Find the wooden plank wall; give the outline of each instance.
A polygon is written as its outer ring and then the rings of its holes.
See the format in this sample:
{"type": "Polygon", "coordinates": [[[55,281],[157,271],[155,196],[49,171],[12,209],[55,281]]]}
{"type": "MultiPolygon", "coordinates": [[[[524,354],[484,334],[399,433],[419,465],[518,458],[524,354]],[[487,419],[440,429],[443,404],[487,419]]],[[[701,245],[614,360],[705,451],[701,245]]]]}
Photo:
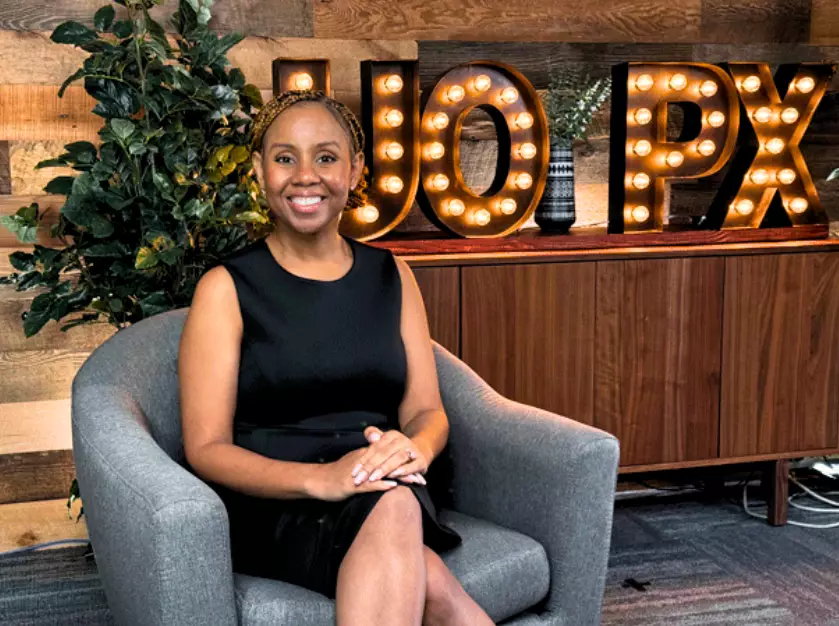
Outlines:
{"type": "MultiPolygon", "coordinates": [[[[419,59],[422,85],[427,88],[436,75],[459,62],[483,58],[513,63],[540,89],[545,88],[550,67],[583,67],[605,72],[611,63],[629,60],[765,61],[773,63],[796,60],[839,60],[839,17],[833,0],[648,0],[644,2],[553,0],[519,2],[512,9],[508,0],[399,0],[216,0],[211,26],[220,32],[237,31],[247,36],[228,56],[269,97],[271,90],[271,60],[280,56],[330,58],[335,96],[359,109],[358,62],[365,59],[419,59]]],[[[58,210],[61,198],[43,196],[43,185],[62,170],[32,170],[37,161],[57,155],[65,142],[96,139],[101,120],[90,112],[94,102],[77,84],[58,100],[58,85],[79,66],[86,53],[48,41],[52,28],[69,18],[91,24],[93,13],[107,0],[32,0],[25,2],[0,2],[0,193],[0,215],[8,215],[34,200],[58,210]]],[[[24,339],[19,318],[37,292],[18,293],[0,286],[0,464],[4,468],[0,504],[63,497],[73,475],[69,415],[69,385],[81,362],[114,330],[104,325],[80,327],[62,334],[53,322],[34,338],[24,339]]],[[[608,104],[595,121],[592,139],[576,146],[579,225],[605,222],[608,139],[608,104]]],[[[805,139],[805,154],[817,180],[839,164],[839,82],[835,82],[805,139]]],[[[469,182],[478,189],[486,183],[495,143],[485,121],[476,116],[464,139],[464,167],[469,182]]],[[[692,214],[704,206],[711,191],[707,182],[684,186],[671,210],[677,215],[692,214]]],[[[0,226],[0,273],[11,271],[7,256],[16,249],[28,249],[0,226]]],[[[820,192],[831,210],[839,206],[839,187],[819,184],[820,192]]],[[[399,230],[420,230],[432,227],[416,210],[399,230]]],[[[163,18],[175,8],[174,0],[154,11],[163,18]]]]}

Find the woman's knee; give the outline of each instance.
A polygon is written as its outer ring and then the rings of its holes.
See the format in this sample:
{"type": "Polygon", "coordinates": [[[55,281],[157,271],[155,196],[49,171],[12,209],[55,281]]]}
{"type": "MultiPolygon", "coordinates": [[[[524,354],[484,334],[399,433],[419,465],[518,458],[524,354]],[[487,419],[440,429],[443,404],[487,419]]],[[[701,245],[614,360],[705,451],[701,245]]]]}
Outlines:
{"type": "Polygon", "coordinates": [[[409,487],[401,485],[392,488],[381,496],[371,512],[369,517],[377,519],[379,524],[389,524],[395,528],[403,528],[407,525],[421,526],[422,518],[421,507],[418,500],[409,487]]]}

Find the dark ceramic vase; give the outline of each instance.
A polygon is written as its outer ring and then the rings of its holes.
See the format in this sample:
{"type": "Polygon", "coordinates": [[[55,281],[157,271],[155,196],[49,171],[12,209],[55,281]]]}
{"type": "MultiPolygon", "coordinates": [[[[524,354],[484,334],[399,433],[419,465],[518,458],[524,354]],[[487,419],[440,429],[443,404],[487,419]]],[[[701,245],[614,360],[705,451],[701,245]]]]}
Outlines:
{"type": "Polygon", "coordinates": [[[543,231],[554,233],[567,233],[575,221],[574,178],[574,166],[573,151],[570,145],[555,142],[551,142],[549,169],[544,192],[534,214],[534,220],[543,231]]]}

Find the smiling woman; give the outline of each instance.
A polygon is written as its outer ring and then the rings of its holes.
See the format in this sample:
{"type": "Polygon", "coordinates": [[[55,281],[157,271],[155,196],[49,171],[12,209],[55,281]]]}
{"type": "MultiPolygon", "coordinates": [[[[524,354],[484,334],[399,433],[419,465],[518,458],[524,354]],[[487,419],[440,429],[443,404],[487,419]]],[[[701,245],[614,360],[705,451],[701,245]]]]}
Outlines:
{"type": "Polygon", "coordinates": [[[338,623],[367,623],[374,614],[386,623],[419,622],[418,608],[439,615],[456,609],[476,624],[491,623],[436,554],[461,544],[458,533],[440,523],[423,475],[446,444],[449,423],[442,405],[426,315],[417,283],[409,267],[390,252],[342,236],[337,229],[346,206],[363,201],[364,137],[356,117],[340,104],[316,92],[286,92],[267,105],[254,123],[253,159],[256,176],[265,194],[275,227],[270,236],[254,242],[206,273],[199,283],[183,332],[179,362],[184,446],[189,468],[218,492],[229,512],[232,553],[235,571],[297,583],[336,599],[338,623]]]}

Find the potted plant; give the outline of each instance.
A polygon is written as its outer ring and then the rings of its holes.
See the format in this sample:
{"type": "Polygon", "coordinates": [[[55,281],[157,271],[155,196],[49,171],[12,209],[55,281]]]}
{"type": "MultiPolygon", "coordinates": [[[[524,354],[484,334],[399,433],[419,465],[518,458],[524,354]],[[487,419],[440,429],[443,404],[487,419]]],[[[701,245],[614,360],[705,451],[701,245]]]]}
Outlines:
{"type": "MultiPolygon", "coordinates": [[[[188,306],[199,278],[211,266],[248,243],[250,235],[271,226],[266,206],[251,175],[250,132],[253,108],[262,105],[259,89],[247,83],[239,68],[229,68],[226,52],[243,38],[235,33],[218,37],[207,28],[212,0],[182,0],[173,17],[175,48],[161,26],[149,16],[149,9],[164,0],[113,0],[127,11],[127,19],[117,20],[113,5],[102,6],[93,17],[93,29],[72,20],[58,25],[50,37],[54,42],[77,46],[91,53],[80,68],[61,85],[59,98],[70,83],[82,79],[86,91],[98,101],[92,112],[103,117],[99,147],[85,141],[67,144],[63,155],[38,163],[35,168],[69,166],[80,174],[51,179],[44,191],[66,197],[50,236],[62,241],[63,247],[53,248],[35,244],[33,253],[14,252],[9,259],[16,272],[0,280],[21,290],[42,288],[22,317],[25,336],[34,336],[48,321],[70,318],[61,330],[88,323],[108,323],[120,328],[163,311],[188,306]]],[[[1,221],[22,243],[33,243],[43,213],[36,203],[1,221]]],[[[75,478],[71,487],[68,508],[79,494],[75,478]]]]}
{"type": "Polygon", "coordinates": [[[550,153],[549,172],[544,192],[533,218],[542,230],[554,233],[566,233],[575,222],[573,141],[586,138],[586,131],[593,116],[610,94],[611,77],[593,77],[586,73],[566,73],[556,74],[552,72],[549,85],[544,97],[543,102],[548,122],[550,141],[550,153]]]}

